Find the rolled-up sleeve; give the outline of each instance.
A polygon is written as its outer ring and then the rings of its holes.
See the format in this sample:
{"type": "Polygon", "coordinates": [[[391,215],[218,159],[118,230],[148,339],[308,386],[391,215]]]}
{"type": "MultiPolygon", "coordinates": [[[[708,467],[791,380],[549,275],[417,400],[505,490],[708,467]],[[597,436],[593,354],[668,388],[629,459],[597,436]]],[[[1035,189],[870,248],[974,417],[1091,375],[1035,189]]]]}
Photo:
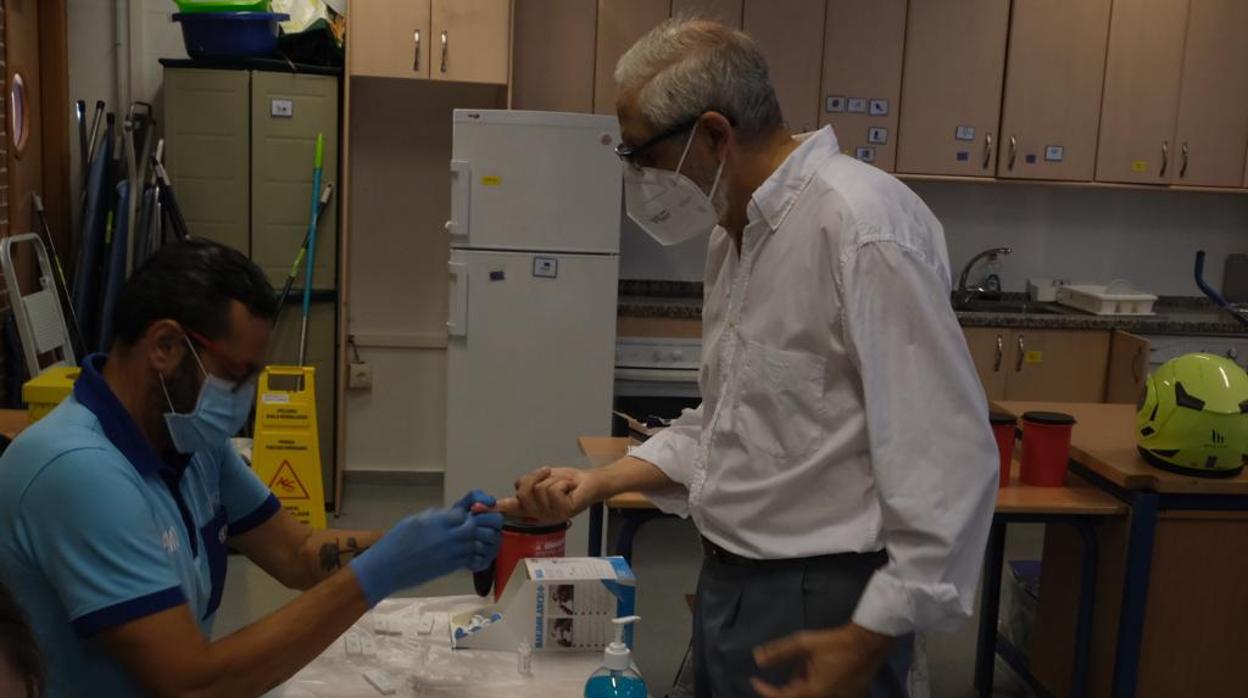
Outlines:
{"type": "Polygon", "coordinates": [[[890,561],[871,578],[853,617],[854,622],[873,631],[895,636],[919,630],[950,630],[970,616],[997,491],[997,458],[984,396],[961,330],[949,303],[949,275],[918,251],[892,241],[863,243],[842,258],[845,333],[851,354],[860,371],[866,409],[873,476],[882,514],[882,534],[890,561]]]}
{"type": "Polygon", "coordinates": [[[692,480],[701,437],[703,417],[703,408],[700,404],[696,409],[687,409],[666,429],[652,437],[635,449],[630,455],[654,465],[679,486],[660,491],[648,492],[647,497],[665,513],[688,517],[688,488],[692,480]]]}

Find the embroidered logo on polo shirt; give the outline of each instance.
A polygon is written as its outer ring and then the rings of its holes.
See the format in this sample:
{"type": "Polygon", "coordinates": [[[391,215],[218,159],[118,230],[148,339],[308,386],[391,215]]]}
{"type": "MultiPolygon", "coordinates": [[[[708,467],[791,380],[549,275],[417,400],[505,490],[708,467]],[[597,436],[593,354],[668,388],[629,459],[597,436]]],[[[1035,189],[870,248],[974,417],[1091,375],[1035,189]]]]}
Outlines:
{"type": "Polygon", "coordinates": [[[161,534],[161,541],[163,546],[167,553],[172,554],[177,552],[180,548],[180,544],[175,528],[171,527],[161,534]]]}

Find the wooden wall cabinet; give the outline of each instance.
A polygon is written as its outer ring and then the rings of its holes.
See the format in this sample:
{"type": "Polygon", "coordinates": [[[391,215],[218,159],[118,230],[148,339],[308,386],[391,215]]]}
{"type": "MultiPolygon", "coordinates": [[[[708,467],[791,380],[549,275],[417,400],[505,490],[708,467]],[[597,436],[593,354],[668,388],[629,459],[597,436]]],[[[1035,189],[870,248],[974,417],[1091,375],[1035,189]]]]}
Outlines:
{"type": "Polygon", "coordinates": [[[348,40],[352,75],[495,84],[508,84],[510,65],[511,0],[370,0],[353,3],[350,8],[350,36],[358,40],[348,40]]]}
{"type": "Polygon", "coordinates": [[[597,0],[515,0],[514,12],[511,107],[515,109],[589,113],[593,111],[595,40],[597,28],[597,0]]]}
{"type": "Polygon", "coordinates": [[[711,19],[735,28],[742,28],[744,0],[671,0],[671,16],[675,17],[690,16],[711,19]]]}
{"type": "Polygon", "coordinates": [[[964,329],[970,352],[988,400],[1080,402],[1135,402],[1147,374],[1149,347],[1148,341],[1126,333],[1091,330],[1017,329],[988,327],[972,327],[964,329]]]}
{"type": "Polygon", "coordinates": [[[963,0],[952,3],[939,0],[914,0],[909,4],[902,90],[897,170],[901,173],[990,177],[995,171],[1005,54],[1011,0],[963,0]]]}
{"type": "Polygon", "coordinates": [[[1184,47],[1189,0],[1134,0],[1114,3],[1109,38],[1096,173],[1097,181],[1151,184],[1168,183],[1178,156],[1174,143],[1177,114],[1177,98],[1181,85],[1184,47]]]}
{"type": "Polygon", "coordinates": [[[1189,10],[1175,142],[1177,149],[1177,165],[1172,172],[1171,183],[1198,186],[1238,187],[1243,182],[1245,153],[1248,148],[1248,3],[1243,0],[1192,0],[1189,10]]]}
{"type": "Polygon", "coordinates": [[[744,8],[744,30],[754,38],[767,61],[772,82],[788,127],[794,133],[813,131],[818,127],[818,97],[820,90],[820,74],[818,68],[822,62],[825,9],[825,0],[746,0],[744,8]]]}
{"type": "Polygon", "coordinates": [[[816,108],[820,111],[820,125],[832,125],[843,152],[890,172],[895,170],[906,25],[907,0],[827,0],[821,90],[816,108]]]}
{"type": "Polygon", "coordinates": [[[1111,0],[1013,0],[997,174],[1004,178],[1091,181],[1094,172],[1111,0]]]}
{"type": "Polygon", "coordinates": [[[348,49],[351,53],[351,74],[361,76],[430,79],[430,48],[432,41],[430,34],[431,0],[369,0],[350,4],[349,19],[348,49]]]}
{"type": "Polygon", "coordinates": [[[617,88],[614,79],[614,70],[619,59],[640,37],[670,16],[670,0],[599,0],[598,7],[595,71],[594,113],[615,115],[616,111],[617,88]]]}

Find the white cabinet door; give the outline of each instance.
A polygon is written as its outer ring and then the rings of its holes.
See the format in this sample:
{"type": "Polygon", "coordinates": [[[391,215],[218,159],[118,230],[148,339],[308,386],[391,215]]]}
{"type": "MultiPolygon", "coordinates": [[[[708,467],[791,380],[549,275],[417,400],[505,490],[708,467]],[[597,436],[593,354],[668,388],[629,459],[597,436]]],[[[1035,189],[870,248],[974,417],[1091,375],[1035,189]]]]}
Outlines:
{"type": "MultiPolygon", "coordinates": [[[[576,466],[582,462],[577,443],[578,436],[609,433],[613,392],[618,258],[612,255],[569,255],[453,250],[450,321],[455,324],[448,346],[446,499],[449,504],[474,487],[497,493],[510,492],[517,477],[540,466],[576,466]]],[[[582,520],[569,533],[569,555],[585,554],[586,526],[582,520]]]]}
{"type": "Polygon", "coordinates": [[[604,253],[616,253],[619,248],[622,168],[614,150],[619,138],[616,117],[540,112],[457,110],[454,117],[452,171],[452,207],[449,228],[452,247],[604,253]]]}

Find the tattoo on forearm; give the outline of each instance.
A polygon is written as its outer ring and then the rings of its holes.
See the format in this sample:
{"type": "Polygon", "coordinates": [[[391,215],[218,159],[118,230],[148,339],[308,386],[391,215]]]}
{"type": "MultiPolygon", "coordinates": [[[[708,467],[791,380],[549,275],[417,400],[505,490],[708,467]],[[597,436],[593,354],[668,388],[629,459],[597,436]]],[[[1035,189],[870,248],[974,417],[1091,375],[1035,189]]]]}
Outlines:
{"type": "Polygon", "coordinates": [[[342,565],[342,560],[344,556],[354,557],[367,550],[367,546],[360,546],[354,536],[346,538],[345,550],[336,539],[321,546],[319,555],[321,568],[327,572],[339,569],[342,565]]]}
{"type": "Polygon", "coordinates": [[[339,542],[335,541],[325,543],[320,549],[320,565],[323,570],[327,571],[332,571],[341,567],[340,552],[339,542]]]}

